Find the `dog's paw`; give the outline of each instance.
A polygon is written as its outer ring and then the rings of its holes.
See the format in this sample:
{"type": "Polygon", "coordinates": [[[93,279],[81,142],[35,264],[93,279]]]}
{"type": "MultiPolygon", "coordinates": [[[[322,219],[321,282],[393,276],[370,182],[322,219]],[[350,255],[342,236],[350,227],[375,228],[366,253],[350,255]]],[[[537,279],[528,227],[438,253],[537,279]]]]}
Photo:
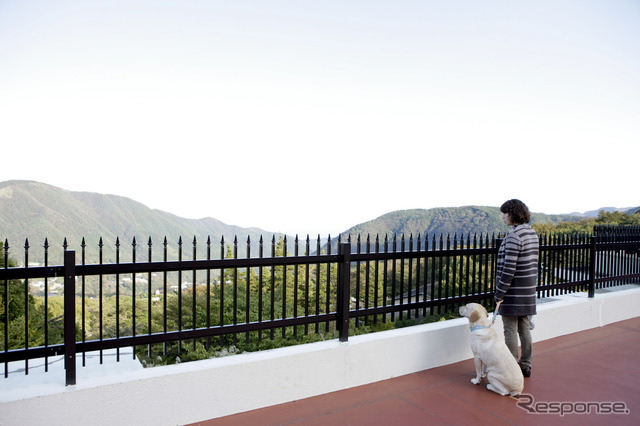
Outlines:
{"type": "Polygon", "coordinates": [[[472,378],[471,381],[471,383],[476,385],[480,384],[481,380],[482,379],[472,378]]]}

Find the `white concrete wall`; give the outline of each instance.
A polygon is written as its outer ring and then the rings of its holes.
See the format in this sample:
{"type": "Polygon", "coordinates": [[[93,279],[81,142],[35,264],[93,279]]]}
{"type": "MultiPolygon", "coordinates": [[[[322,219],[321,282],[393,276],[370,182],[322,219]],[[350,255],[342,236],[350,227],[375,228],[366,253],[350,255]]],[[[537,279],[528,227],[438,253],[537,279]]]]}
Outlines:
{"type": "MultiPolygon", "coordinates": [[[[78,385],[65,388],[62,376],[59,383],[37,390],[40,396],[26,394],[15,387],[28,380],[12,381],[13,389],[4,389],[0,380],[0,423],[10,425],[127,424],[172,425],[189,423],[295,400],[395,377],[471,358],[466,318],[453,320],[352,337],[344,344],[336,340],[169,366],[145,369],[128,369],[127,374],[117,372],[100,378],[86,377],[79,365],[78,385]]],[[[595,299],[588,299],[585,294],[566,295],[539,305],[533,334],[535,342],[640,316],[640,287],[597,295],[595,299]]],[[[494,327],[502,334],[502,324],[499,316],[494,327]]]]}

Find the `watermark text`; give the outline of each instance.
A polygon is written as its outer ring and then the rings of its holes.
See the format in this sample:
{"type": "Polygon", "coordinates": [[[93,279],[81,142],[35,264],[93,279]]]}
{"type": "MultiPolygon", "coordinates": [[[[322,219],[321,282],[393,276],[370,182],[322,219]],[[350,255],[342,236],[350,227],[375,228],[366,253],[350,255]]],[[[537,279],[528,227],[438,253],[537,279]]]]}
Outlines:
{"type": "Polygon", "coordinates": [[[536,401],[532,395],[526,394],[519,395],[518,407],[532,414],[543,414],[558,415],[562,416],[570,414],[588,414],[609,415],[613,414],[618,415],[622,414],[627,415],[631,413],[627,407],[626,403],[622,401],[589,402],[549,401],[536,401]]]}

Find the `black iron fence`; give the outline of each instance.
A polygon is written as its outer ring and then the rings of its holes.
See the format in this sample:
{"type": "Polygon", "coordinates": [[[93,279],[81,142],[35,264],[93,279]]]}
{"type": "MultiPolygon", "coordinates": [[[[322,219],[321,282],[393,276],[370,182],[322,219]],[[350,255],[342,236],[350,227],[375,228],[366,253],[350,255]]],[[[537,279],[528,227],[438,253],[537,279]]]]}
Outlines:
{"type": "MultiPolygon", "coordinates": [[[[125,251],[116,239],[114,263],[103,263],[105,248],[101,241],[98,245],[99,263],[86,264],[87,247],[83,240],[79,254],[65,244],[63,265],[48,266],[49,244],[45,241],[44,265],[30,265],[28,240],[20,259],[13,258],[7,240],[1,250],[3,264],[0,270],[0,357],[7,378],[9,362],[24,361],[27,375],[31,358],[44,358],[47,371],[47,358],[64,354],[67,385],[76,383],[76,354],[134,346],[134,355],[147,360],[169,358],[185,354],[196,358],[228,347],[249,350],[334,338],[346,341],[350,335],[453,316],[459,305],[473,301],[490,306],[493,302],[495,262],[500,239],[489,235],[394,237],[354,238],[323,241],[297,240],[290,246],[284,237],[266,244],[260,240],[256,254],[252,253],[250,240],[246,241],[246,257],[238,257],[238,240],[214,247],[209,239],[202,248],[194,238],[191,250],[186,250],[181,238],[178,242],[177,259],[169,259],[166,238],[157,260],[151,238],[141,250],[135,239],[125,251]],[[126,250],[128,261],[121,263],[126,250]]],[[[593,234],[541,235],[537,294],[542,298],[583,290],[592,298],[597,288],[640,283],[640,228],[596,228],[593,234]]]]}

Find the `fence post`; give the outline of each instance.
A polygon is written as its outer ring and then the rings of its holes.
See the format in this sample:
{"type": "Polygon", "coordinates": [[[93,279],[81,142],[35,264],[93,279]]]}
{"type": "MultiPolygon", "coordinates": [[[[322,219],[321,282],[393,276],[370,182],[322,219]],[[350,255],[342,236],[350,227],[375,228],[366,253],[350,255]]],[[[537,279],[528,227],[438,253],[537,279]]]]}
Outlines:
{"type": "Polygon", "coordinates": [[[64,255],[64,328],[65,368],[66,386],[76,385],[76,336],[75,321],[76,317],[75,306],[75,251],[71,250],[65,250],[64,255]]]}
{"type": "Polygon", "coordinates": [[[595,285],[596,263],[596,236],[592,235],[590,239],[590,260],[589,269],[588,292],[588,298],[595,298],[595,285]]]}
{"type": "Polygon", "coordinates": [[[340,243],[338,249],[338,253],[341,259],[338,264],[338,280],[337,284],[338,290],[337,299],[337,325],[339,333],[339,341],[344,342],[348,341],[349,325],[350,295],[350,255],[351,247],[350,243],[340,243]]]}

